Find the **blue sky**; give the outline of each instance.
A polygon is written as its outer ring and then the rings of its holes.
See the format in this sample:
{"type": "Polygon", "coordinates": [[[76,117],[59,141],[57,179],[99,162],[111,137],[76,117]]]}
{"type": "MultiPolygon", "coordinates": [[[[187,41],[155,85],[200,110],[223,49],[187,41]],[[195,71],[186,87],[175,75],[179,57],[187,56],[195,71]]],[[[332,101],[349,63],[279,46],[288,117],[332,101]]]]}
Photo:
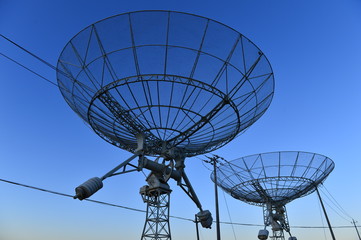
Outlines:
{"type": "MultiPolygon", "coordinates": [[[[251,154],[273,151],[291,150],[315,152],[325,155],[334,160],[336,167],[324,184],[345,210],[355,219],[361,221],[359,179],[361,152],[361,109],[361,80],[361,2],[355,0],[337,1],[242,0],[204,1],[67,1],[20,1],[0,0],[0,33],[8,37],[55,65],[60,52],[69,39],[89,24],[112,15],[135,10],[160,9],[188,12],[214,19],[234,28],[252,40],[267,56],[274,70],[276,83],[275,96],[268,111],[246,132],[224,147],[214,152],[230,160],[251,154]]],[[[0,100],[1,115],[0,122],[0,178],[72,194],[74,187],[93,176],[99,176],[131,155],[107,143],[93,133],[67,105],[57,88],[0,56],[1,89],[0,100]]],[[[77,239],[81,240],[110,239],[139,239],[144,223],[145,214],[71,199],[0,183],[0,239],[13,240],[77,239]]],[[[95,199],[141,209],[145,209],[138,191],[145,183],[143,173],[131,173],[106,180],[104,188],[95,195],[95,199]]],[[[316,193],[288,204],[288,215],[291,226],[322,226],[323,222],[316,193]]],[[[214,212],[213,185],[209,178],[210,172],[203,166],[198,158],[191,158],[186,161],[188,174],[204,207],[214,212]]],[[[220,193],[221,221],[230,221],[227,211],[227,203],[234,222],[262,224],[262,212],[260,208],[242,203],[220,193]]],[[[0,40],[0,51],[20,61],[55,82],[55,72],[26,55],[5,41],[0,40]]],[[[197,210],[195,206],[174,182],[170,184],[173,190],[171,201],[171,214],[192,219],[197,210]]],[[[171,219],[173,240],[195,239],[194,223],[171,219]]],[[[301,229],[295,228],[291,231],[300,239],[331,239],[328,232],[318,229],[301,229]]],[[[237,239],[255,239],[259,227],[234,226],[237,239]]],[[[356,239],[355,229],[335,229],[336,238],[347,240],[356,239]]],[[[333,225],[351,225],[329,208],[330,219],[333,225]]],[[[221,225],[223,239],[234,239],[230,225],[221,225]]],[[[201,230],[202,239],[215,239],[215,227],[210,230],[201,230]]]]}

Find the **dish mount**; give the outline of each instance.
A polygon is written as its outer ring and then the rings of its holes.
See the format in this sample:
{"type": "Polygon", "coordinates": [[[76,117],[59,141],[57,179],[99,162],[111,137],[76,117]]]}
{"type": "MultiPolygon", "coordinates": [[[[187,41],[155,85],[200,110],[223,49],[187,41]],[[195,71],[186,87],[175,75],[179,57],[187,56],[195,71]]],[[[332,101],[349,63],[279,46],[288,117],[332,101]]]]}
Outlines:
{"type": "MultiPolygon", "coordinates": [[[[76,188],[76,198],[83,199],[90,196],[102,187],[102,181],[112,176],[145,169],[150,170],[146,187],[142,187],[140,192],[150,214],[154,206],[160,209],[169,208],[169,195],[171,191],[167,183],[170,178],[174,179],[177,183],[195,203],[200,210],[198,219],[204,227],[210,227],[212,220],[210,212],[203,209],[185,172],[185,159],[216,150],[229,142],[258,120],[268,108],[272,100],[274,89],[273,71],[267,59],[261,50],[242,34],[223,24],[210,19],[186,13],[170,11],[137,11],[118,15],[101,20],[87,27],[74,36],[63,49],[57,64],[57,77],[60,90],[67,103],[101,138],[118,147],[134,154],[100,178],[93,178],[76,188]],[[138,157],[138,165],[132,162],[138,157]]],[[[165,222],[160,222],[169,210],[164,210],[161,216],[155,218],[148,214],[143,234],[142,239],[170,239],[168,216],[165,222]],[[153,225],[163,229],[163,233],[153,232],[153,225]],[[157,219],[155,223],[150,219],[157,219]]]]}

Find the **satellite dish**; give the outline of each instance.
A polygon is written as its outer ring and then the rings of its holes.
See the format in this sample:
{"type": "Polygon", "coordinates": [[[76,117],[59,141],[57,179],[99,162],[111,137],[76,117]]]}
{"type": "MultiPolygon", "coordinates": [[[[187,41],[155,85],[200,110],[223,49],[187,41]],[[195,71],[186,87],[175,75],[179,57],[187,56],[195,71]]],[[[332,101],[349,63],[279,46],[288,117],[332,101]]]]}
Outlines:
{"type": "MultiPolygon", "coordinates": [[[[225,191],[233,197],[237,199],[253,205],[263,206],[264,210],[264,220],[265,226],[272,226],[273,234],[272,239],[284,239],[283,229],[290,234],[290,239],[297,239],[291,235],[287,217],[285,205],[295,199],[308,195],[315,191],[318,185],[322,183],[334,168],[334,162],[328,157],[314,153],[291,151],[275,152],[258,154],[244,157],[224,163],[217,167],[217,179],[216,183],[225,191]]],[[[260,231],[259,235],[259,239],[267,239],[269,232],[265,229],[260,231]]],[[[212,181],[215,181],[214,176],[214,171],[211,175],[212,181]]]]}
{"type": "MultiPolygon", "coordinates": [[[[135,166],[129,162],[139,156],[139,164],[134,169],[138,171],[144,168],[151,170],[153,175],[147,178],[148,184],[155,179],[160,180],[157,186],[169,193],[166,183],[169,178],[175,179],[201,210],[202,225],[209,227],[209,214],[204,212],[184,172],[184,158],[206,153],[222,147],[250,126],[264,114],[271,102],[274,90],[273,72],[268,60],[260,49],[247,38],[235,30],[214,20],[190,14],[170,11],[137,11],[118,15],[104,19],[85,28],[72,38],[64,48],[59,58],[57,66],[58,71],[57,78],[61,93],[68,104],[101,138],[118,147],[133,153],[132,157],[128,159],[101,178],[93,178],[77,188],[76,198],[83,199],[91,195],[102,186],[101,181],[113,175],[127,172],[124,167],[135,166]],[[146,156],[156,157],[156,160],[149,160],[146,156]]],[[[147,196],[148,188],[142,188],[141,192],[142,196],[147,196]]]]}
{"type": "Polygon", "coordinates": [[[70,75],[57,74],[60,90],[70,107],[104,139],[112,144],[129,151],[134,152],[137,147],[136,133],[144,134],[147,148],[144,152],[148,155],[162,155],[165,150],[176,147],[181,148],[186,156],[192,156],[212,151],[226,144],[261,117],[270,105],[273,96],[274,86],[273,72],[267,59],[258,47],[240,33],[229,27],[213,20],[185,13],[165,11],[142,11],[118,15],[100,21],[85,28],[69,41],[63,50],[58,61],[57,68],[70,75]]]}

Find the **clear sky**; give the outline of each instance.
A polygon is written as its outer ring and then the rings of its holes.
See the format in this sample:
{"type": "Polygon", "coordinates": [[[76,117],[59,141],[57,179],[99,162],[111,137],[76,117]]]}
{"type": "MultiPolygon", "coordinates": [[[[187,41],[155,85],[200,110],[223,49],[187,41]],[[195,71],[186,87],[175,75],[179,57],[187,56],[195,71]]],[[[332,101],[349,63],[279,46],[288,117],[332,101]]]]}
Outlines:
{"type": "MultiPolygon", "coordinates": [[[[316,152],[327,156],[334,160],[336,167],[325,182],[326,187],[344,209],[355,219],[361,221],[360,197],[361,141],[361,66],[361,2],[357,0],[336,1],[244,0],[203,1],[191,0],[176,1],[172,0],[94,1],[39,1],[0,0],[0,33],[8,37],[55,65],[61,51],[70,38],[91,23],[116,14],[138,10],[156,9],[188,12],[214,19],[232,27],[251,39],[267,56],[274,70],[276,86],[274,99],[268,111],[245,133],[224,147],[214,152],[229,160],[256,153],[290,150],[316,152]]],[[[110,145],[94,134],[68,106],[57,88],[0,56],[1,91],[0,98],[0,178],[71,194],[76,186],[91,177],[100,176],[132,154],[110,145]]],[[[142,213],[85,202],[19,187],[0,182],[0,240],[56,240],[139,239],[146,216],[142,213]]],[[[145,176],[139,172],[107,179],[104,188],[94,195],[95,199],[141,209],[146,209],[138,192],[145,183],[145,176]]],[[[291,226],[321,226],[326,223],[321,215],[316,193],[297,200],[288,205],[288,215],[291,226]]],[[[220,193],[221,220],[233,222],[263,224],[261,208],[245,204],[220,193]]],[[[189,158],[186,169],[204,208],[214,212],[213,186],[209,176],[210,172],[203,166],[198,158],[189,158]]],[[[54,71],[31,58],[1,39],[0,51],[16,59],[55,82],[56,78],[54,71]]],[[[172,182],[171,215],[192,218],[197,211],[194,203],[172,182]]],[[[194,223],[176,219],[170,219],[173,240],[196,239],[194,223]]],[[[330,238],[328,230],[293,228],[292,232],[300,239],[317,240],[330,238]]],[[[257,239],[258,227],[234,226],[237,239],[257,239]]],[[[335,229],[336,238],[344,240],[352,240],[358,238],[354,229],[335,229]]],[[[328,207],[330,220],[333,225],[351,225],[328,207]]],[[[210,230],[201,229],[201,238],[209,240],[216,239],[215,227],[210,230]]],[[[234,239],[232,228],[228,225],[221,225],[223,239],[234,239]]]]}

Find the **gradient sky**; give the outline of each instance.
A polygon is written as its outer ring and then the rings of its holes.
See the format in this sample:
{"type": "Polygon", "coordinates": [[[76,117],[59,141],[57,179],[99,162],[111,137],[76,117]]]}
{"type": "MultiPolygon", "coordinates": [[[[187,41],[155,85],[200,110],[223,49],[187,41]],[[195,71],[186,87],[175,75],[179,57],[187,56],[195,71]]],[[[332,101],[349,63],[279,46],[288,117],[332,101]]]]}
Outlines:
{"type": "MultiPolygon", "coordinates": [[[[231,160],[244,156],[264,152],[294,150],[320,153],[334,160],[336,167],[325,182],[326,187],[344,209],[356,220],[361,221],[360,197],[361,141],[361,66],[361,2],[357,0],[336,1],[246,0],[201,1],[187,0],[80,1],[0,0],[0,33],[6,36],[55,65],[62,48],[77,33],[91,23],[116,14],[138,10],[158,9],[188,12],[217,20],[239,31],[253,41],[267,56],[274,70],[276,86],[274,99],[269,109],[248,131],[214,153],[231,160]]],[[[0,178],[72,194],[75,187],[89,178],[102,175],[132,154],[108,144],[91,131],[67,105],[57,88],[0,56],[1,91],[0,98],[0,178]]],[[[85,202],[19,187],[0,182],[0,240],[94,240],[139,239],[142,231],[145,215],[141,213],[85,202]]],[[[138,192],[145,183],[143,173],[131,173],[106,180],[104,188],[92,197],[95,199],[141,209],[146,209],[138,192]]],[[[291,226],[322,226],[326,222],[321,215],[316,193],[297,200],[288,205],[288,215],[291,226]]],[[[261,208],[242,203],[220,192],[221,220],[243,223],[263,224],[261,208]]],[[[210,173],[197,157],[186,160],[188,174],[204,208],[214,212],[213,185],[209,178],[210,173]]],[[[55,71],[41,64],[1,39],[0,51],[16,59],[55,82],[55,71]]],[[[172,181],[171,214],[192,219],[197,209],[191,200],[172,181]]],[[[174,240],[196,239],[194,223],[171,218],[171,231],[174,240]]],[[[293,228],[292,233],[300,239],[318,240],[331,238],[327,230],[293,228]]],[[[257,239],[258,227],[234,226],[237,239],[257,239]]],[[[334,229],[337,239],[352,240],[357,238],[355,229],[334,229]]],[[[330,220],[333,225],[351,225],[348,221],[328,208],[330,220]]],[[[216,239],[215,227],[210,230],[201,229],[201,238],[209,240],[216,239]]],[[[223,239],[234,239],[232,228],[228,225],[221,225],[223,239]]]]}

